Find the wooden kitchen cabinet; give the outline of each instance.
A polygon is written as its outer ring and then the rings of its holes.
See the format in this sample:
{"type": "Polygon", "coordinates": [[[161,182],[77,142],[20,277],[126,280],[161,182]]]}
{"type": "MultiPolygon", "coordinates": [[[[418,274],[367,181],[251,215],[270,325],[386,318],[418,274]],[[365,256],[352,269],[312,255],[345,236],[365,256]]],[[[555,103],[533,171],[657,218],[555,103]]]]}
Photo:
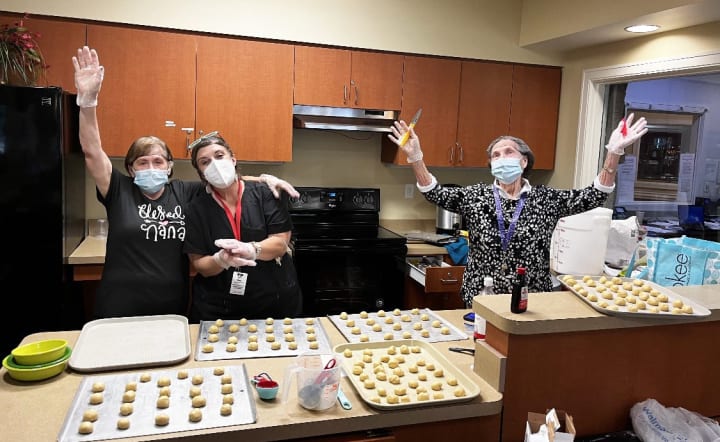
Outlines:
{"type": "Polygon", "coordinates": [[[48,66],[44,78],[41,74],[37,82],[37,86],[56,86],[72,93],[77,92],[74,83],[74,70],[72,64],[71,57],[77,54],[77,49],[85,45],[86,31],[86,25],[65,20],[37,18],[31,15],[28,19],[23,19],[23,14],[4,14],[0,18],[0,25],[8,24],[12,25],[22,19],[25,26],[31,31],[40,35],[37,41],[45,61],[48,66]]]}
{"type": "Polygon", "coordinates": [[[229,142],[237,159],[243,161],[271,161],[284,162],[292,160],[293,45],[228,38],[197,36],[197,95],[196,136],[216,130],[229,142]]]}
{"type": "Polygon", "coordinates": [[[534,169],[543,170],[550,170],[554,168],[560,97],[562,69],[558,67],[553,67],[522,65],[515,65],[513,72],[513,85],[509,134],[523,139],[533,151],[535,158],[534,169]]]}
{"type": "Polygon", "coordinates": [[[351,50],[295,45],[295,81],[294,104],[357,108],[375,110],[400,110],[403,97],[403,55],[357,50],[351,50]]]}
{"type": "Polygon", "coordinates": [[[489,167],[487,148],[491,141],[498,137],[509,133],[509,128],[513,82],[513,64],[476,61],[463,61],[462,66],[457,131],[457,138],[459,153],[455,156],[458,161],[455,166],[466,167],[489,167]]]}
{"type": "Polygon", "coordinates": [[[190,135],[181,128],[195,128],[195,40],[192,35],[119,26],[90,24],[88,28],[88,45],[98,51],[100,62],[106,69],[97,109],[104,150],[112,157],[124,157],[131,143],[140,136],[155,135],[167,143],[176,159],[189,158],[186,147],[190,135]]]}
{"type": "Polygon", "coordinates": [[[292,95],[293,49],[291,45],[163,31],[146,30],[119,26],[89,25],[88,30],[89,45],[97,49],[106,72],[98,110],[104,147],[110,156],[124,157],[131,142],[141,135],[155,135],[166,141],[176,159],[190,159],[187,147],[192,140],[215,129],[230,143],[237,159],[243,161],[290,161],[292,157],[292,95]]]}
{"type": "MultiPolygon", "coordinates": [[[[423,148],[424,160],[428,166],[445,167],[489,167],[486,149],[490,142],[501,135],[512,135],[524,139],[532,149],[536,158],[534,169],[553,169],[554,163],[560,91],[561,69],[556,67],[531,66],[485,61],[437,59],[424,57],[406,57],[401,118],[409,120],[418,107],[423,107],[423,115],[417,127],[423,148]]],[[[404,154],[390,140],[383,140],[382,161],[407,166],[404,154]]]]}
{"type": "MultiPolygon", "coordinates": [[[[453,155],[456,150],[456,138],[461,67],[461,62],[453,59],[419,56],[406,56],[403,80],[403,97],[400,117],[408,123],[419,108],[423,109],[422,115],[416,127],[423,148],[424,162],[430,166],[452,166],[455,160],[453,155]]],[[[405,154],[401,152],[393,142],[383,137],[381,161],[404,165],[408,165],[405,154]]]]}

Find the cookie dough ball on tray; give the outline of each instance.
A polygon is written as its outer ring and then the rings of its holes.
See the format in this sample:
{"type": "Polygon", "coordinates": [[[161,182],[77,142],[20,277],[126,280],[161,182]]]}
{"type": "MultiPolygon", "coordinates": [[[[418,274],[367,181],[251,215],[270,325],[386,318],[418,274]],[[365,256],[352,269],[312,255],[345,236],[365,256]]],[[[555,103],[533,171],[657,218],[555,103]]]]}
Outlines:
{"type": "Polygon", "coordinates": [[[164,413],[160,413],[155,416],[155,425],[158,426],[166,426],[168,425],[170,421],[170,417],[169,415],[164,413]]]}
{"type": "Polygon", "coordinates": [[[84,421],[93,422],[97,420],[99,415],[98,416],[98,411],[94,409],[88,409],[83,413],[83,417],[82,420],[84,421]]]}

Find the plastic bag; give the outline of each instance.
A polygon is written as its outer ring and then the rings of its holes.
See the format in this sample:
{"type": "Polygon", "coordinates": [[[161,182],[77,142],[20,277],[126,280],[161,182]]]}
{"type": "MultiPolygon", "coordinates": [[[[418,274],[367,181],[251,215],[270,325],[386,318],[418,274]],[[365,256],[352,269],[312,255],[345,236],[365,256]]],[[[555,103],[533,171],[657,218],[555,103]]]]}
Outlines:
{"type": "Polygon", "coordinates": [[[616,268],[622,268],[627,266],[641,238],[641,234],[636,215],[623,220],[612,220],[608,236],[607,247],[605,257],[605,263],[616,268]]]}
{"type": "Polygon", "coordinates": [[[634,432],[645,442],[667,441],[720,442],[720,424],[716,421],[680,407],[665,407],[653,398],[634,404],[630,411],[630,415],[634,432]]]}
{"type": "Polygon", "coordinates": [[[626,276],[648,280],[662,286],[670,287],[677,286],[720,284],[720,243],[683,236],[674,238],[645,238],[638,247],[638,251],[642,247],[646,248],[647,267],[636,269],[638,254],[636,253],[631,260],[626,271],[626,276]]]}

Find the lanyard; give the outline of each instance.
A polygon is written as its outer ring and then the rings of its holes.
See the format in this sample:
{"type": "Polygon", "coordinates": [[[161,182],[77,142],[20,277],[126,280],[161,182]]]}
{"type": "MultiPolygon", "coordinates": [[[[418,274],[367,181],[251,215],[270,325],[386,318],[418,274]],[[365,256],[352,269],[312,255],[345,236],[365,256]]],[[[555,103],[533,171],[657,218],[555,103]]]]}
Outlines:
{"type": "Polygon", "coordinates": [[[497,187],[493,186],[494,200],[495,198],[496,213],[500,235],[502,243],[502,250],[506,252],[509,242],[513,235],[516,227],[517,221],[524,206],[526,194],[522,193],[519,200],[511,220],[508,230],[506,232],[504,217],[500,201],[499,192],[497,187]]]}
{"type": "Polygon", "coordinates": [[[232,228],[235,239],[240,240],[241,212],[241,200],[244,188],[244,183],[242,180],[238,180],[238,195],[236,205],[236,209],[234,218],[232,213],[227,205],[216,190],[213,189],[213,197],[223,208],[232,228]]]}

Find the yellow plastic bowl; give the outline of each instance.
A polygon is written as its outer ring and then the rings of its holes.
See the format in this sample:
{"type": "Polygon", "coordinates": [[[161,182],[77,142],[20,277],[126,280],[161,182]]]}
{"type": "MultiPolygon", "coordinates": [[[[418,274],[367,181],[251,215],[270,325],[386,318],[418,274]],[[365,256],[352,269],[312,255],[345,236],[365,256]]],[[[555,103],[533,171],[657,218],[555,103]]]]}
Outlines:
{"type": "Polygon", "coordinates": [[[34,365],[43,364],[55,361],[63,357],[67,347],[67,341],[63,339],[52,339],[29,343],[18,347],[12,350],[11,354],[18,365],[34,365]]]}
{"type": "Polygon", "coordinates": [[[47,379],[62,373],[66,367],[72,352],[69,346],[62,357],[53,363],[44,365],[38,368],[18,368],[18,366],[14,364],[9,364],[9,360],[13,358],[13,356],[9,355],[4,358],[2,364],[12,378],[21,381],[37,381],[47,379]]]}

